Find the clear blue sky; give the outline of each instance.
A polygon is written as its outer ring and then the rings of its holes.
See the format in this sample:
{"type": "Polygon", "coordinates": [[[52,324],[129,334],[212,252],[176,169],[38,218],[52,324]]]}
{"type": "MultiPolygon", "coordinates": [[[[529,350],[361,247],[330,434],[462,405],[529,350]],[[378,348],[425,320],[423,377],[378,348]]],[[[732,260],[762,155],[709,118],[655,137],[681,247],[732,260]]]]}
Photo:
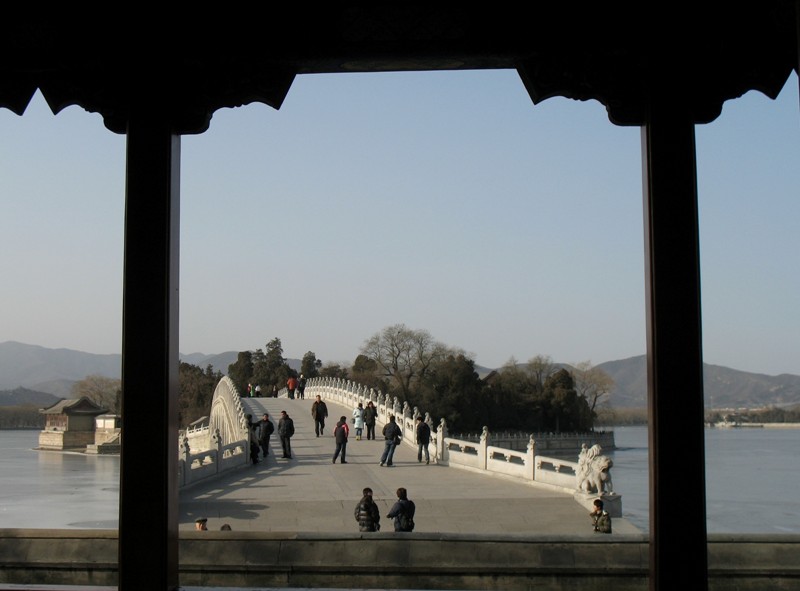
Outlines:
{"type": "MultiPolygon", "coordinates": [[[[612,126],[601,104],[552,99],[534,107],[514,71],[322,75],[297,77],[280,111],[259,104],[216,112],[207,134],[182,138],[180,350],[184,353],[255,349],[280,336],[286,356],[299,358],[310,349],[325,362],[351,363],[365,339],[395,322],[429,331],[438,340],[473,354],[478,364],[491,367],[544,354],[560,362],[602,362],[645,353],[645,330],[640,129],[612,126]]],[[[22,118],[0,108],[0,265],[3,275],[0,339],[100,353],[120,352],[125,139],[104,129],[100,116],[72,106],[54,117],[38,93],[22,118]]],[[[798,294],[800,290],[800,145],[797,78],[792,76],[775,102],[754,91],[726,105],[718,121],[697,128],[701,234],[705,362],[756,372],[800,374],[798,294]]]]}

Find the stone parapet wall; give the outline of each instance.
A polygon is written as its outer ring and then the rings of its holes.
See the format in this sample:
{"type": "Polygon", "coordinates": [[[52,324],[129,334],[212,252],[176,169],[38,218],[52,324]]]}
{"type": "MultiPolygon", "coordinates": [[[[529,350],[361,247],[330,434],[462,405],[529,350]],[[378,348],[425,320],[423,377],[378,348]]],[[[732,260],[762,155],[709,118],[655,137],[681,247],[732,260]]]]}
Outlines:
{"type": "Polygon", "coordinates": [[[93,443],[97,445],[101,445],[119,438],[121,432],[121,428],[115,428],[111,429],[97,429],[94,434],[94,439],[93,443]]]}
{"type": "Polygon", "coordinates": [[[41,431],[39,435],[39,440],[38,445],[40,449],[51,450],[56,450],[77,449],[84,450],[89,444],[94,444],[94,431],[41,431]]]}
{"type": "MultiPolygon", "coordinates": [[[[584,591],[603,589],[647,591],[649,543],[645,535],[529,536],[500,536],[456,534],[404,534],[386,533],[364,534],[286,534],[251,532],[182,532],[180,536],[180,585],[210,587],[309,587],[439,589],[523,589],[584,591]]],[[[58,530],[0,530],[0,589],[18,585],[115,585],[117,581],[117,536],[115,531],[58,530]]],[[[709,590],[730,589],[733,580],[738,591],[798,589],[800,585],[800,563],[796,560],[800,546],[799,535],[736,535],[709,535],[709,590]]]]}
{"type": "MultiPolygon", "coordinates": [[[[598,444],[606,451],[611,451],[616,448],[614,431],[606,432],[580,433],[526,433],[512,434],[492,432],[492,445],[515,451],[525,451],[531,436],[535,439],[537,452],[549,455],[564,456],[574,455],[576,457],[584,443],[588,447],[598,444]]],[[[480,440],[480,434],[468,435],[458,434],[451,437],[463,440],[476,442],[480,440]]]]}

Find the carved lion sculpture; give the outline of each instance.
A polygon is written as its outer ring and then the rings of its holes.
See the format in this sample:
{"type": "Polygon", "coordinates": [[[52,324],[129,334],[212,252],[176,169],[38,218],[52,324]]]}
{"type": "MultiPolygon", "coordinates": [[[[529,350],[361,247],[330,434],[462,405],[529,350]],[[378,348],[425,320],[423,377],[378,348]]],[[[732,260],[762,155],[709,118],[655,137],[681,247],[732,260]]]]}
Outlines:
{"type": "Polygon", "coordinates": [[[579,458],[577,475],[577,489],[587,493],[594,493],[599,494],[613,492],[612,481],[610,473],[610,469],[613,465],[612,460],[608,457],[601,454],[601,447],[597,444],[588,449],[583,445],[579,458]]]}

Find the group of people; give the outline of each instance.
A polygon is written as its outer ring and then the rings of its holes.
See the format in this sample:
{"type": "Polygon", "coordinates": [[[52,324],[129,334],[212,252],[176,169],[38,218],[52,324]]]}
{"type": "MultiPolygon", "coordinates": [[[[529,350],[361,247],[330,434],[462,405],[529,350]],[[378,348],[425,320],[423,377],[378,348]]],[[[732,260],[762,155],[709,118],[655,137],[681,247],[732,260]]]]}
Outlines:
{"type": "Polygon", "coordinates": [[[366,408],[360,402],[357,408],[353,409],[352,418],[353,423],[356,433],[356,439],[361,440],[364,428],[367,430],[367,440],[375,440],[375,429],[378,413],[377,409],[372,401],[368,401],[366,408]]]}
{"type": "MultiPolygon", "coordinates": [[[[392,466],[395,448],[400,444],[402,437],[402,431],[392,414],[384,427],[382,433],[384,437],[384,449],[379,462],[380,466],[392,466]]],[[[431,438],[431,433],[430,426],[422,420],[422,417],[417,417],[415,429],[415,441],[417,445],[417,461],[421,463],[424,454],[426,464],[430,464],[430,457],[429,446],[431,438]]]]}
{"type": "MultiPolygon", "coordinates": [[[[257,464],[260,462],[259,453],[265,458],[269,455],[269,444],[272,434],[276,431],[276,427],[270,418],[268,413],[264,413],[261,420],[257,421],[252,421],[252,415],[248,414],[247,419],[249,424],[250,434],[249,444],[250,446],[250,457],[253,464],[257,464]]],[[[291,459],[292,455],[291,448],[291,438],[294,434],[294,425],[293,421],[286,411],[281,411],[281,416],[278,422],[277,430],[281,443],[283,454],[283,458],[291,459]]]]}
{"type": "MultiPolygon", "coordinates": [[[[269,441],[276,428],[270,419],[268,413],[264,413],[262,420],[253,423],[251,414],[247,416],[250,427],[250,456],[253,464],[259,464],[259,452],[265,459],[269,452],[269,441]]],[[[369,401],[365,408],[362,402],[353,410],[351,418],[356,440],[361,440],[366,427],[368,440],[376,440],[375,429],[378,411],[373,402],[369,401]]],[[[395,419],[394,415],[390,415],[387,423],[383,428],[384,448],[379,462],[380,466],[392,466],[395,448],[402,442],[402,431],[395,419]]],[[[346,455],[347,445],[350,435],[350,427],[346,416],[341,416],[335,426],[333,432],[335,443],[335,449],[332,459],[333,464],[338,458],[342,464],[347,464],[346,455]]],[[[429,425],[423,421],[421,417],[417,417],[415,429],[415,441],[417,445],[417,459],[421,464],[424,455],[426,465],[430,463],[429,445],[431,440],[431,430],[429,425]]],[[[281,443],[284,458],[292,459],[291,439],[294,434],[294,423],[285,410],[281,412],[281,417],[278,423],[277,430],[281,443]]],[[[314,421],[316,438],[324,435],[325,421],[328,416],[328,407],[318,394],[311,408],[311,414],[314,421]]]]}
{"type": "MultiPolygon", "coordinates": [[[[364,428],[367,428],[367,439],[375,440],[375,425],[377,417],[377,409],[370,400],[365,408],[361,402],[353,411],[351,419],[355,433],[356,440],[361,440],[364,428]]],[[[379,462],[380,466],[392,466],[395,448],[402,442],[402,431],[395,419],[394,415],[390,415],[388,421],[381,432],[384,438],[384,449],[379,462]]],[[[339,457],[342,464],[346,464],[346,451],[350,433],[350,429],[346,416],[341,416],[334,428],[335,449],[332,459],[333,464],[339,457]]],[[[430,463],[429,445],[431,437],[431,431],[428,424],[418,416],[415,429],[415,438],[418,448],[418,462],[421,462],[424,454],[426,465],[430,463]]],[[[328,415],[327,407],[318,394],[310,412],[315,422],[315,433],[317,437],[323,435],[325,419],[328,415]]]]}
{"type": "MultiPolygon", "coordinates": [[[[375,532],[380,531],[380,511],[373,497],[373,490],[367,486],[362,492],[362,497],[355,507],[354,516],[360,532],[375,532]]],[[[397,500],[386,517],[394,520],[394,532],[410,532],[414,530],[415,505],[413,501],[408,499],[407,490],[402,487],[396,490],[397,500]]],[[[604,507],[603,500],[596,499],[593,504],[593,510],[590,514],[594,532],[612,534],[611,517],[604,507]]],[[[207,531],[207,518],[201,517],[195,520],[195,530],[202,531],[207,531]]],[[[230,524],[223,524],[220,529],[230,531],[230,524]]]]}
{"type": "MultiPolygon", "coordinates": [[[[205,517],[200,517],[195,520],[195,530],[200,531],[208,531],[207,523],[208,519],[205,517]]],[[[229,524],[225,523],[220,527],[220,531],[233,531],[229,524]]]]}
{"type": "MultiPolygon", "coordinates": [[[[254,386],[249,382],[247,386],[246,397],[250,398],[255,397],[262,397],[262,390],[260,384],[254,386]]],[[[273,385],[269,396],[277,398],[278,394],[278,389],[276,385],[273,385]]]]}
{"type": "MultiPolygon", "coordinates": [[[[288,394],[288,398],[293,399],[304,399],[304,394],[306,387],[307,380],[302,373],[299,378],[293,375],[289,377],[286,383],[288,394]]],[[[255,386],[248,382],[246,394],[246,397],[262,397],[260,383],[255,386]]],[[[269,396],[277,399],[279,391],[277,385],[273,385],[269,396]]]]}
{"type": "MultiPolygon", "coordinates": [[[[415,503],[408,498],[406,489],[401,487],[396,490],[397,500],[386,517],[394,520],[394,532],[410,532],[414,530],[415,503]]],[[[354,515],[361,532],[375,532],[380,530],[380,512],[373,498],[373,490],[368,487],[363,489],[363,494],[362,498],[355,507],[354,515]]]]}
{"type": "Polygon", "coordinates": [[[295,399],[296,395],[298,399],[303,399],[307,381],[303,374],[300,374],[299,379],[293,375],[288,378],[287,383],[288,398],[295,399]]]}

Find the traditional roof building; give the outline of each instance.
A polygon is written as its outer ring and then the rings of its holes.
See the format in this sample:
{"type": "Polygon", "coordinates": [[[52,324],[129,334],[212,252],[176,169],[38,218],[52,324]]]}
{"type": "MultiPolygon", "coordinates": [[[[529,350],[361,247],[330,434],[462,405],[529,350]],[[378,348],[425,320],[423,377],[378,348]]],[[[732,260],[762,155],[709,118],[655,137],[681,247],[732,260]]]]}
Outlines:
{"type": "Polygon", "coordinates": [[[97,405],[85,396],[78,399],[62,400],[48,408],[40,409],[40,413],[45,415],[45,429],[39,433],[39,448],[48,450],[85,449],[87,445],[95,443],[95,417],[104,414],[107,410],[97,405]]]}

